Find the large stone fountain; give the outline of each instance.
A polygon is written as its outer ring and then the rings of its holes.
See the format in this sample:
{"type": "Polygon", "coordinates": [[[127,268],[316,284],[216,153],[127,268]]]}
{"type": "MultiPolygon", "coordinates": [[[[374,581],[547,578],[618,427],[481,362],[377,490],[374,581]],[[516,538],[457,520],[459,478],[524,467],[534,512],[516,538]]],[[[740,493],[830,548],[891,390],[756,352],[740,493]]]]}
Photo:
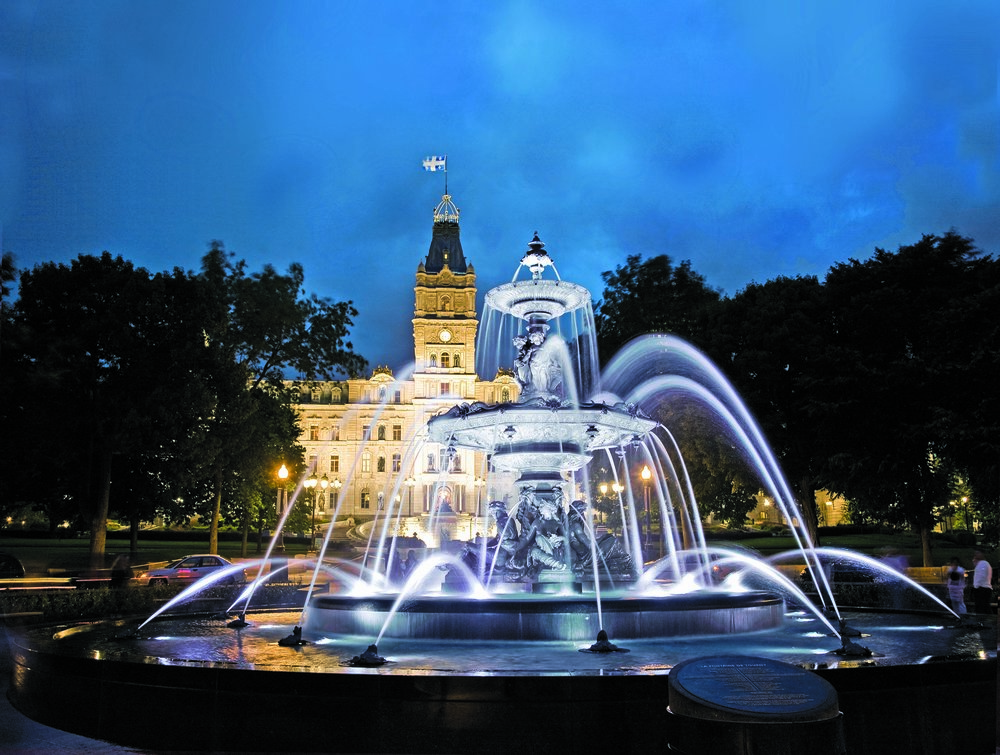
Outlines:
{"type": "MultiPolygon", "coordinates": [[[[487,307],[515,321],[510,365],[522,389],[517,402],[461,404],[431,419],[423,442],[483,452],[491,474],[510,480],[514,499],[489,502],[490,525],[482,537],[401,560],[396,538],[378,537],[362,562],[325,556],[316,561],[303,612],[254,612],[253,585],[229,607],[240,616],[174,615],[172,603],[140,624],[128,619],[32,629],[12,639],[15,669],[9,697],[32,718],[85,735],[149,749],[385,752],[632,751],[663,751],[671,741],[672,722],[666,711],[670,670],[687,659],[742,653],[808,668],[837,687],[850,752],[941,753],[977,751],[983,741],[955,722],[989,716],[995,707],[995,629],[945,630],[941,605],[928,615],[840,614],[821,568],[811,568],[818,605],[772,563],[707,545],[683,466],[670,435],[640,408],[681,395],[704,403],[744,451],[789,522],[800,521],[778,467],[744,406],[707,361],[677,339],[655,338],[627,348],[602,379],[579,365],[595,355],[592,331],[571,332],[562,320],[593,323],[589,291],[561,279],[536,234],[518,268],[531,274],[487,292],[487,307]],[[620,536],[595,527],[587,465],[601,455],[621,472],[617,491],[624,525],[620,536]],[[628,481],[637,460],[654,469],[640,504],[628,481]],[[838,619],[847,619],[872,639],[853,656],[838,619]],[[650,505],[662,524],[650,546],[650,505]],[[942,701],[962,698],[962,717],[942,701]],[[330,593],[313,590],[322,578],[330,593]]],[[[821,567],[821,551],[796,531],[802,547],[794,563],[821,567]]],[[[199,596],[199,582],[175,601],[199,596]]]]}
{"type": "MultiPolygon", "coordinates": [[[[575,480],[586,481],[586,468],[595,454],[611,452],[620,457],[644,447],[658,424],[633,404],[592,400],[584,391],[565,339],[552,335],[554,322],[592,306],[588,290],[560,279],[550,256],[536,233],[518,267],[531,276],[499,286],[486,293],[486,307],[515,321],[512,362],[521,390],[518,402],[460,404],[428,421],[428,439],[454,452],[460,448],[483,452],[489,460],[489,473],[512,476],[518,494],[511,510],[499,499],[488,504],[494,536],[466,544],[457,555],[439,563],[447,575],[441,589],[429,594],[419,579],[403,584],[388,578],[373,580],[380,588],[361,596],[318,596],[307,609],[306,634],[343,633],[415,639],[512,640],[582,640],[602,632],[618,639],[749,632],[781,625],[785,605],[779,594],[756,591],[729,592],[711,583],[708,554],[693,553],[678,559],[670,522],[662,534],[674,552],[675,583],[687,572],[692,579],[681,595],[634,590],[644,570],[641,543],[595,531],[589,500],[566,495],[575,480]]],[[[376,563],[392,563],[392,553],[376,563]]],[[[592,342],[577,351],[593,352],[592,342]]],[[[575,336],[592,339],[593,332],[575,336]]]]}

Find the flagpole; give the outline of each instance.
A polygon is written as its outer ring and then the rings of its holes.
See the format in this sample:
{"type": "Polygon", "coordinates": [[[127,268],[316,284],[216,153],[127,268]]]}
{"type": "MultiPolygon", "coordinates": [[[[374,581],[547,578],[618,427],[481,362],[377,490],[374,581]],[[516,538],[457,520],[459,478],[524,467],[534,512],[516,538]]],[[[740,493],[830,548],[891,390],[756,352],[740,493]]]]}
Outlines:
{"type": "Polygon", "coordinates": [[[445,195],[448,195],[448,178],[447,159],[447,155],[445,155],[445,164],[444,168],[445,180],[445,195]]]}

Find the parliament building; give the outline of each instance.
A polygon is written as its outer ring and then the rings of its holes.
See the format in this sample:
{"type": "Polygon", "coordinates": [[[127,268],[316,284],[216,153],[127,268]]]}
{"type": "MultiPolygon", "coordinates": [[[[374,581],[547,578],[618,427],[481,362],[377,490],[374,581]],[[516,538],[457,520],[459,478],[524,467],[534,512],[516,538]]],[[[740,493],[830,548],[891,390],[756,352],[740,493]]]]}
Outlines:
{"type": "Polygon", "coordinates": [[[369,377],[337,381],[293,382],[302,432],[299,441],[306,450],[307,462],[318,478],[326,478],[327,490],[317,489],[317,513],[330,517],[341,497],[340,517],[377,517],[380,511],[400,509],[389,505],[391,496],[401,507],[399,530],[402,535],[413,520],[431,511],[434,502],[455,513],[456,535],[473,536],[477,517],[486,513],[485,455],[463,449],[449,454],[442,445],[422,442],[427,419],[457,404],[476,401],[491,403],[517,401],[520,387],[513,375],[502,370],[490,380],[483,380],[475,373],[478,318],[476,307],[476,279],[474,267],[466,259],[460,238],[459,212],[447,193],[434,211],[430,248],[416,270],[413,328],[414,353],[412,374],[396,377],[388,366],[376,367],[369,377]]]}

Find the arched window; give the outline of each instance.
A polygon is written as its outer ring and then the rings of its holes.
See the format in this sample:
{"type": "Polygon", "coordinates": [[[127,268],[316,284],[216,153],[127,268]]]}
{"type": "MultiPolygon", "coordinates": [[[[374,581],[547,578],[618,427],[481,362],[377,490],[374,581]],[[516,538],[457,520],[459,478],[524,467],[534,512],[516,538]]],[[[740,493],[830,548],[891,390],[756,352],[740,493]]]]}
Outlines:
{"type": "Polygon", "coordinates": [[[440,301],[441,301],[441,311],[451,311],[451,299],[447,296],[443,296],[440,301]]]}
{"type": "Polygon", "coordinates": [[[311,401],[314,403],[320,403],[322,395],[321,389],[317,388],[313,388],[311,392],[311,401]]]}
{"type": "Polygon", "coordinates": [[[331,392],[331,399],[332,403],[341,403],[342,399],[342,389],[339,387],[334,387],[331,392]]]}
{"type": "Polygon", "coordinates": [[[447,353],[442,353],[441,358],[441,368],[450,368],[450,355],[447,353]]]}

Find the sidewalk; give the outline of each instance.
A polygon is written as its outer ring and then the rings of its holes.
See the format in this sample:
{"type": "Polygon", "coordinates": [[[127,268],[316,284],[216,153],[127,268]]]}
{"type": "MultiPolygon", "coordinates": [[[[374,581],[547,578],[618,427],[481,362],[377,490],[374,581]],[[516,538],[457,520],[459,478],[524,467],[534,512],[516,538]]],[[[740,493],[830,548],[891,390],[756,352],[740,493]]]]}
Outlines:
{"type": "Polygon", "coordinates": [[[133,749],[76,735],[38,723],[17,711],[9,700],[7,695],[13,668],[7,626],[0,621],[0,704],[0,753],[12,755],[41,755],[45,753],[148,753],[153,751],[133,749]]]}

